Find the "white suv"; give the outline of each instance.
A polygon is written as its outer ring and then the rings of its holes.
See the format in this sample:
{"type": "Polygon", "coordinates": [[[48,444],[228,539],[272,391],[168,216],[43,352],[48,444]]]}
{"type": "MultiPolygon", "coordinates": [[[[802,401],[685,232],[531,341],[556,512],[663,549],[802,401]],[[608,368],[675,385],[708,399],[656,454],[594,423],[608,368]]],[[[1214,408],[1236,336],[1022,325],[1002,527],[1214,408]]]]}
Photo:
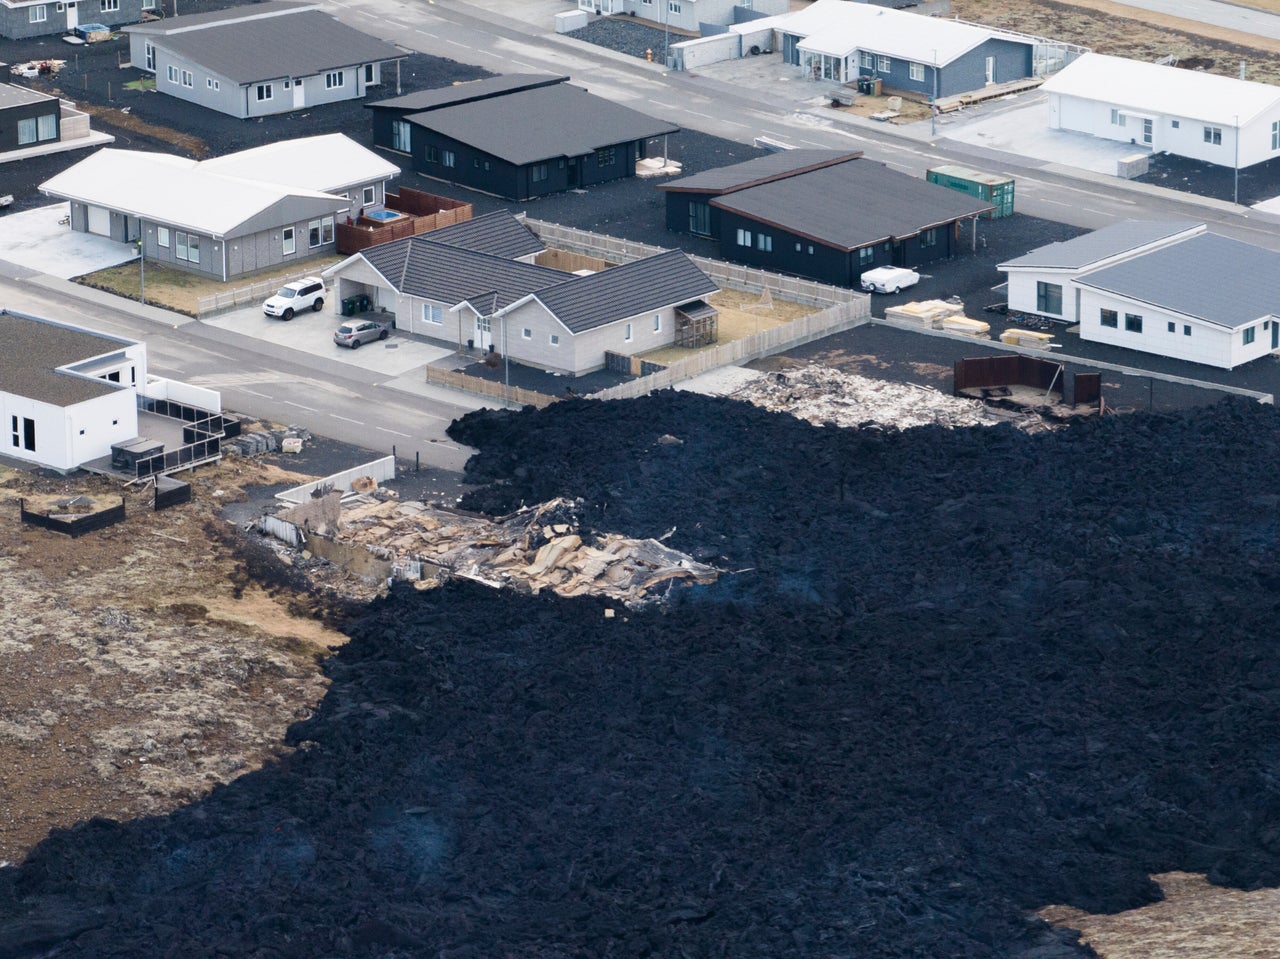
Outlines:
{"type": "Polygon", "coordinates": [[[308,308],[318,312],[323,308],[326,291],[323,280],[319,277],[309,276],[286,284],[278,292],[263,303],[263,311],[268,316],[277,316],[287,321],[293,318],[296,312],[308,308]]]}

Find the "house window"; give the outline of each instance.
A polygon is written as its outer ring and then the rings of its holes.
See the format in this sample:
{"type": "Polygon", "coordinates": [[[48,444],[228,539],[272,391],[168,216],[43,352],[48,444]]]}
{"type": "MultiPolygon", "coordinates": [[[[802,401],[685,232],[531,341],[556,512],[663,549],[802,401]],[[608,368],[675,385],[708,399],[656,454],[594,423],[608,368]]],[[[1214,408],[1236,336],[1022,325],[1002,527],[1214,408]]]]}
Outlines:
{"type": "Polygon", "coordinates": [[[44,4],[29,8],[29,23],[41,23],[47,21],[47,8],[44,4]]]}
{"type": "Polygon", "coordinates": [[[560,341],[559,335],[553,333],[549,335],[549,344],[552,346],[558,346],[560,341]]]}
{"type": "Polygon", "coordinates": [[[1280,150],[1280,121],[1274,121],[1271,125],[1271,150],[1280,150]]]}
{"type": "Polygon", "coordinates": [[[425,150],[425,156],[426,162],[431,163],[439,162],[439,151],[437,147],[433,146],[427,146],[425,150]]]}
{"type": "Polygon", "coordinates": [[[156,7],[156,0],[142,0],[142,10],[154,10],[156,7]]]}
{"type": "Polygon", "coordinates": [[[681,3],[676,0],[668,0],[668,9],[669,13],[679,15],[682,11],[681,3]]]}
{"type": "Polygon", "coordinates": [[[411,139],[410,124],[403,120],[393,120],[391,128],[391,148],[397,151],[407,153],[411,152],[411,139]]]}
{"type": "Polygon", "coordinates": [[[453,168],[456,166],[456,156],[454,151],[450,150],[444,150],[442,153],[442,161],[444,167],[453,168]]]}
{"type": "Polygon", "coordinates": [[[616,148],[611,146],[602,148],[597,151],[597,162],[599,167],[606,167],[614,165],[616,161],[616,148]]]}
{"type": "Polygon", "coordinates": [[[655,314],[653,320],[653,332],[660,333],[662,328],[661,315],[659,314],[655,314]]]}
{"type": "MultiPolygon", "coordinates": [[[[874,262],[874,247],[863,247],[858,250],[860,267],[868,266],[874,262]]],[[[799,244],[796,248],[799,249],[799,244]]]]}
{"type": "Polygon", "coordinates": [[[710,221],[710,209],[708,203],[689,201],[689,232],[698,235],[709,236],[711,232],[710,221]]]}
{"type": "Polygon", "coordinates": [[[1126,125],[1126,115],[1116,108],[1112,108],[1110,112],[1110,121],[1112,125],[1123,127],[1126,125]]]}
{"type": "Polygon", "coordinates": [[[522,328],[521,334],[523,339],[528,340],[532,339],[532,332],[531,328],[522,328]]]}
{"type": "Polygon", "coordinates": [[[120,4],[119,0],[100,0],[100,12],[117,12],[120,8],[120,4]]]}
{"type": "Polygon", "coordinates": [[[752,244],[753,237],[751,231],[739,228],[736,232],[737,245],[749,248],[752,244]]]}
{"type": "Polygon", "coordinates": [[[1125,313],[1125,329],[1129,332],[1142,333],[1143,325],[1143,318],[1141,315],[1125,313]]]}
{"type": "Polygon", "coordinates": [[[366,186],[362,189],[362,203],[365,205],[371,205],[375,203],[376,199],[376,187],[372,185],[366,186]]]}
{"type": "Polygon", "coordinates": [[[1192,327],[1188,324],[1184,324],[1183,329],[1183,334],[1186,336],[1191,336],[1192,332],[1192,327]]]}
{"type": "Polygon", "coordinates": [[[155,48],[153,44],[148,41],[144,43],[144,49],[145,69],[151,72],[155,73],[155,48]]]}
{"type": "Polygon", "coordinates": [[[283,228],[282,235],[282,251],[283,255],[293,255],[296,251],[296,245],[295,228],[291,226],[283,228]]]}
{"type": "Polygon", "coordinates": [[[536,164],[531,167],[531,181],[535,183],[547,181],[548,177],[548,166],[545,162],[541,164],[536,164]]]}
{"type": "Polygon", "coordinates": [[[206,78],[206,84],[207,88],[216,92],[220,90],[220,81],[212,78],[206,78]]]}
{"type": "Polygon", "coordinates": [[[920,243],[921,247],[926,248],[936,246],[937,242],[937,228],[931,228],[923,231],[920,236],[920,243]]]}
{"type": "Polygon", "coordinates": [[[57,139],[57,119],[55,114],[47,114],[39,117],[20,119],[17,124],[18,130],[18,143],[21,145],[57,139]]]}
{"type": "Polygon", "coordinates": [[[329,216],[324,218],[310,221],[308,225],[309,241],[309,246],[313,248],[333,242],[334,236],[334,216],[329,216]]]}
{"type": "Polygon", "coordinates": [[[19,426],[19,417],[15,415],[11,417],[12,446],[21,447],[29,451],[35,451],[36,447],[35,440],[35,421],[30,418],[23,417],[21,423],[21,430],[19,426]]]}
{"type": "Polygon", "coordinates": [[[167,80],[172,83],[179,83],[179,77],[178,68],[173,65],[168,65],[167,70],[167,80]]]}
{"type": "Polygon", "coordinates": [[[443,307],[436,305],[423,303],[423,318],[424,322],[435,325],[442,325],[443,321],[443,307]]]}
{"type": "Polygon", "coordinates": [[[1203,129],[1203,138],[1205,143],[1209,143],[1215,145],[1221,145],[1222,139],[1222,128],[1206,126],[1203,129]]]}
{"type": "Polygon", "coordinates": [[[170,245],[170,232],[168,228],[164,227],[157,227],[157,246],[163,248],[168,248],[170,245]]]}
{"type": "Polygon", "coordinates": [[[633,324],[629,322],[625,324],[624,333],[624,342],[631,342],[633,338],[633,324]]]}
{"type": "Polygon", "coordinates": [[[860,55],[860,61],[861,67],[868,69],[873,69],[874,65],[874,55],[868,52],[863,51],[860,55]]]}
{"type": "Polygon", "coordinates": [[[1100,312],[1100,322],[1103,327],[1118,328],[1118,315],[1117,311],[1103,308],[1100,312]]]}
{"type": "Polygon", "coordinates": [[[259,102],[269,101],[273,99],[273,84],[268,83],[266,84],[258,84],[256,87],[256,97],[259,102]]]}
{"type": "Polygon", "coordinates": [[[808,255],[814,255],[814,247],[811,243],[807,248],[808,255]]]}
{"type": "Polygon", "coordinates": [[[1175,119],[1171,121],[1171,125],[1172,129],[1180,129],[1180,121],[1175,119]]]}
{"type": "Polygon", "coordinates": [[[1176,323],[1170,320],[1167,324],[1167,332],[1176,333],[1176,323]]]}
{"type": "Polygon", "coordinates": [[[891,62],[889,57],[881,56],[877,56],[877,69],[879,72],[886,73],[890,71],[891,67],[891,62]]]}
{"type": "Polygon", "coordinates": [[[188,88],[193,88],[194,84],[193,72],[183,69],[181,72],[181,85],[188,88]]]}
{"type": "Polygon", "coordinates": [[[1256,327],[1250,327],[1242,330],[1242,343],[1247,346],[1255,342],[1256,336],[1256,327]]]}
{"type": "Polygon", "coordinates": [[[196,264],[200,262],[199,236],[180,231],[175,231],[174,237],[175,241],[175,254],[178,259],[187,261],[196,264]]]}
{"type": "Polygon", "coordinates": [[[374,64],[366,64],[364,67],[365,76],[364,77],[366,85],[374,85],[376,82],[374,72],[374,64]]]}
{"type": "Polygon", "coordinates": [[[909,76],[912,81],[923,82],[925,78],[925,69],[923,64],[917,63],[911,63],[909,69],[909,76]]]}
{"type": "Polygon", "coordinates": [[[344,79],[345,75],[343,71],[326,72],[325,81],[326,89],[341,88],[344,84],[344,79]]]}
{"type": "Polygon", "coordinates": [[[1058,284],[1052,284],[1044,282],[1037,282],[1037,312],[1044,314],[1062,315],[1062,286],[1058,284]]]}
{"type": "Polygon", "coordinates": [[[761,234],[757,234],[756,241],[756,249],[763,252],[772,252],[772,239],[771,235],[761,234]]]}

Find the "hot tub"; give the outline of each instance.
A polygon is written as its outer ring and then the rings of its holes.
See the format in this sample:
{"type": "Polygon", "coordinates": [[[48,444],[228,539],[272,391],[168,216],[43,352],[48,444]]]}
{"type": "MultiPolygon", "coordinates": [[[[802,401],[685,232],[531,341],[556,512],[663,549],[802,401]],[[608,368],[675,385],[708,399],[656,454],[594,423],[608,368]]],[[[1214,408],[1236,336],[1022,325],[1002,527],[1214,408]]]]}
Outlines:
{"type": "Polygon", "coordinates": [[[364,212],[359,219],[362,224],[377,226],[385,225],[399,221],[409,219],[408,215],[395,211],[383,209],[364,212]]]}

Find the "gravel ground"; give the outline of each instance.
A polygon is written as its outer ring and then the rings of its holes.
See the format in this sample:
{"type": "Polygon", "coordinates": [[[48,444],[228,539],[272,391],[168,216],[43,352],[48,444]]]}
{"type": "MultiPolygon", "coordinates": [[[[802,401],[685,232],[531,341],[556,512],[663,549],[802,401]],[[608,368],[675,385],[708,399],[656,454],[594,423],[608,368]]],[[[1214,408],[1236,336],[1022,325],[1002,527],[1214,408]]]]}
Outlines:
{"type": "MultiPolygon", "coordinates": [[[[1187,193],[1229,201],[1235,200],[1237,185],[1233,168],[1162,153],[1151,156],[1149,172],[1136,181],[1187,193]]],[[[1280,157],[1240,170],[1238,183],[1239,203],[1248,206],[1280,195],[1280,157]]]]}
{"type": "Polygon", "coordinates": [[[663,52],[669,44],[688,39],[683,34],[670,32],[631,20],[598,16],[592,19],[586,27],[569,32],[567,36],[642,59],[648,59],[650,54],[653,60],[662,62],[663,52]]]}

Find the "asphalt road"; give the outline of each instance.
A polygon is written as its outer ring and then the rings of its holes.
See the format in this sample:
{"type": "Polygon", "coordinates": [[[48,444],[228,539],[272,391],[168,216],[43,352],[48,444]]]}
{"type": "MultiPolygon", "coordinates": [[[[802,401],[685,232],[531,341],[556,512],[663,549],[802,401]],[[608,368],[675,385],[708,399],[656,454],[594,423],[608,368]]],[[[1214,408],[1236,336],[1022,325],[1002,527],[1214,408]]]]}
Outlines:
{"type": "Polygon", "coordinates": [[[1125,5],[1235,30],[1272,38],[1280,38],[1280,16],[1218,0],[1123,0],[1125,5]]]}

